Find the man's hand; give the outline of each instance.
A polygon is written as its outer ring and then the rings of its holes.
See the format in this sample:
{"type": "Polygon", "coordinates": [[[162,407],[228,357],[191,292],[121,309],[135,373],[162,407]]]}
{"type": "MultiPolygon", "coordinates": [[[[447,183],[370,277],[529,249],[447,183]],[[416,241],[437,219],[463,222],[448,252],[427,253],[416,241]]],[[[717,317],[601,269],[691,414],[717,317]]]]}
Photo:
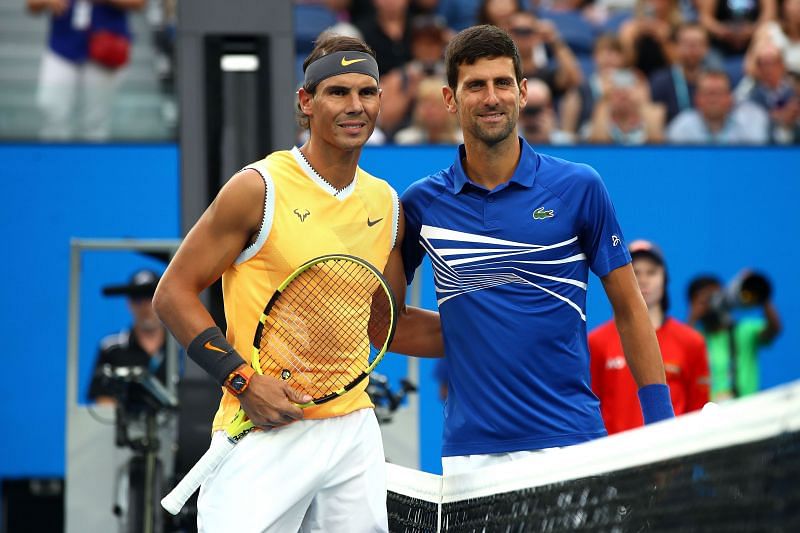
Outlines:
{"type": "Polygon", "coordinates": [[[303,410],[296,405],[310,402],[313,398],[307,394],[300,393],[291,388],[286,382],[269,376],[253,375],[247,389],[239,397],[242,408],[256,427],[267,429],[282,426],[303,418],[303,410]]]}

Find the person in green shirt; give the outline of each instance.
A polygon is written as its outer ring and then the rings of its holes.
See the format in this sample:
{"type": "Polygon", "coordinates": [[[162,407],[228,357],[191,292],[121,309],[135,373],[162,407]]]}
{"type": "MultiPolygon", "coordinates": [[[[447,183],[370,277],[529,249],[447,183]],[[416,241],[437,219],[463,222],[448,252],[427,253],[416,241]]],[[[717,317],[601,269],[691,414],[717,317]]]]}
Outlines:
{"type": "Polygon", "coordinates": [[[691,281],[688,291],[690,310],[688,323],[700,331],[706,339],[711,377],[711,399],[716,402],[757,393],[760,388],[760,379],[758,353],[760,348],[771,343],[781,331],[780,317],[771,299],[771,286],[763,276],[746,271],[739,275],[735,290],[725,290],[717,277],[708,275],[699,276],[691,281]],[[758,306],[763,310],[763,317],[746,317],[735,321],[730,314],[731,308],[758,306]]]}

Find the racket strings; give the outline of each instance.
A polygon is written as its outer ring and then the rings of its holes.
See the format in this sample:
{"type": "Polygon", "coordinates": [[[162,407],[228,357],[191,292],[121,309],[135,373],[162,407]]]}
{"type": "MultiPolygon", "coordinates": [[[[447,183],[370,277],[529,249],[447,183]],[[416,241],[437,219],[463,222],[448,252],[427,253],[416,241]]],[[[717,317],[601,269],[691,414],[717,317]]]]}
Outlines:
{"type": "Polygon", "coordinates": [[[309,394],[316,399],[341,390],[368,369],[386,342],[391,328],[391,306],[387,290],[370,269],[350,260],[330,260],[313,266],[302,273],[289,284],[274,303],[265,320],[259,345],[260,364],[263,373],[289,381],[298,390],[309,394]]]}

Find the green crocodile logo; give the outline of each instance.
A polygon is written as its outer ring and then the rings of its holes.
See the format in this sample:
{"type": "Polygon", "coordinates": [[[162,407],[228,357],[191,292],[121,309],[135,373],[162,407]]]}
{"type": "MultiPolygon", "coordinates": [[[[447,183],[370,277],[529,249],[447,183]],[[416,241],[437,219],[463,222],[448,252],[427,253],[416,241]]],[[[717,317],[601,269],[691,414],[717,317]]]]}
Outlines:
{"type": "Polygon", "coordinates": [[[545,210],[544,207],[538,207],[533,213],[533,219],[537,220],[541,220],[554,217],[554,212],[552,209],[548,210],[545,210]]]}

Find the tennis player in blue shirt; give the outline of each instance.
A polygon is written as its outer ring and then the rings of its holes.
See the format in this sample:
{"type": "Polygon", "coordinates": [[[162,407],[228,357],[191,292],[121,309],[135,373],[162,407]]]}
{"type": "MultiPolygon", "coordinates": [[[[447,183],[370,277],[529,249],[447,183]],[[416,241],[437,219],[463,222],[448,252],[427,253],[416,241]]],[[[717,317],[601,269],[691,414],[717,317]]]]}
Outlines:
{"type": "Polygon", "coordinates": [[[449,393],[445,409],[443,468],[445,474],[460,473],[544,450],[575,444],[606,435],[596,396],[591,391],[585,313],[589,269],[600,277],[612,306],[628,363],[639,387],[639,397],[645,421],[649,423],[674,416],[657,340],[630,264],[631,260],[612,203],[598,173],[590,167],[537,153],[516,133],[519,111],[526,103],[526,81],[522,76],[518,51],[508,34],[494,26],[476,26],[459,32],[446,49],[447,86],[443,90],[446,108],[458,117],[465,138],[453,165],[413,184],[402,197],[407,226],[403,246],[406,277],[410,281],[426,253],[431,257],[449,369],[449,393]]]}

